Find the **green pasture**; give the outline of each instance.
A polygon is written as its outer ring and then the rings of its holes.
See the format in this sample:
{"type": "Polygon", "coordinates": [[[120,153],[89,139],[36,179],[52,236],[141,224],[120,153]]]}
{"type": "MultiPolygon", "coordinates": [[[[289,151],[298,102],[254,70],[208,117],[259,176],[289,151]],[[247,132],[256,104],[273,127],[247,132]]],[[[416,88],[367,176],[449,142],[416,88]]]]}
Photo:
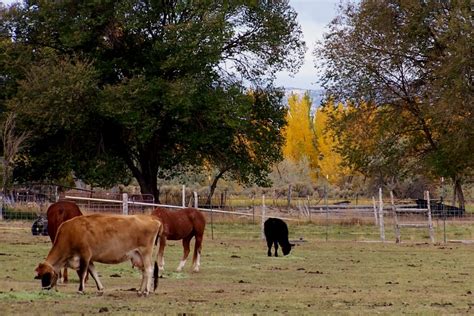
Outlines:
{"type": "MultiPolygon", "coordinates": [[[[227,221],[214,223],[212,231],[208,222],[199,273],[191,273],[190,258],[183,273],[174,272],[182,251],[180,242],[171,242],[165,252],[165,270],[157,292],[146,298],[137,296],[134,291],[140,284],[140,274],[127,262],[117,265],[96,264],[106,291],[103,296],[98,296],[92,279],[87,283],[85,295],[76,294],[78,277],[70,271],[71,284],[57,286],[57,291],[40,291],[40,281],[33,279],[35,266],[47,255],[51,245],[48,237],[30,236],[30,222],[16,222],[2,221],[0,226],[0,309],[3,315],[12,314],[130,314],[240,314],[244,315],[259,314],[422,314],[427,315],[468,314],[474,312],[474,244],[462,243],[427,243],[422,233],[401,244],[375,242],[377,236],[376,227],[369,225],[333,225],[329,231],[329,242],[325,241],[326,227],[318,224],[289,222],[291,240],[298,241],[291,254],[285,257],[267,257],[265,243],[260,237],[260,223],[227,221]]],[[[462,234],[461,239],[473,239],[474,223],[453,223],[448,226],[451,235],[462,234]]]]}

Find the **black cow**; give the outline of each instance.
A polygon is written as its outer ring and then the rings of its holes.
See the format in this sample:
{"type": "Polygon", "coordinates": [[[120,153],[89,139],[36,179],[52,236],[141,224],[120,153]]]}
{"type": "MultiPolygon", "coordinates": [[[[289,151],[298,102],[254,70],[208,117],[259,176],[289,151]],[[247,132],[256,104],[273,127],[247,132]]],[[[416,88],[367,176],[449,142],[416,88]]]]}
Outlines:
{"type": "Polygon", "coordinates": [[[44,216],[40,215],[34,222],[31,229],[33,235],[38,236],[36,235],[41,235],[45,236],[48,235],[48,222],[46,218],[44,216]]]}
{"type": "Polygon", "coordinates": [[[273,243],[275,250],[275,257],[278,257],[278,243],[282,247],[283,255],[287,255],[290,253],[291,249],[294,245],[289,243],[288,236],[288,229],[287,225],[283,220],[276,218],[268,218],[264,224],[264,231],[267,243],[268,249],[268,256],[271,256],[271,248],[273,243]]]}

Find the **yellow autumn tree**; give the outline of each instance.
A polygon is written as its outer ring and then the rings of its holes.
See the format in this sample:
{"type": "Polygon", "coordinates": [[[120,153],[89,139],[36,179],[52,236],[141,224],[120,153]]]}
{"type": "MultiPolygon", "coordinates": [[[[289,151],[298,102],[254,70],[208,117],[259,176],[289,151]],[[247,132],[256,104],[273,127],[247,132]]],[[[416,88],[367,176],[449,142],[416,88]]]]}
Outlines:
{"type": "Polygon", "coordinates": [[[350,173],[347,167],[343,167],[341,164],[343,160],[341,156],[336,150],[338,144],[335,138],[332,130],[328,128],[328,121],[330,117],[336,117],[341,114],[344,109],[343,104],[334,105],[332,101],[329,101],[324,107],[320,107],[316,110],[314,121],[315,131],[315,135],[317,142],[319,165],[319,176],[328,177],[329,182],[334,183],[340,182],[342,178],[350,173]]]}
{"type": "Polygon", "coordinates": [[[291,94],[288,101],[289,110],[288,108],[287,119],[288,125],[283,131],[286,141],[283,150],[284,157],[289,160],[298,163],[304,158],[308,160],[313,179],[316,179],[318,167],[318,153],[313,124],[313,119],[311,115],[311,99],[308,93],[305,93],[302,98],[295,94],[291,94]]]}

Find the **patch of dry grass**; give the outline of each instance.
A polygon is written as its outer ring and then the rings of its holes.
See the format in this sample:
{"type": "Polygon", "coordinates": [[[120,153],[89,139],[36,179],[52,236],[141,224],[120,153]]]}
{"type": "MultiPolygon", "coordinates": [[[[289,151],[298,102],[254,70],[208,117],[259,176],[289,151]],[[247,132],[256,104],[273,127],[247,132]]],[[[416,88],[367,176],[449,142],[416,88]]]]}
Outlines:
{"type": "MultiPolygon", "coordinates": [[[[301,235],[305,241],[299,243],[288,257],[266,257],[266,244],[260,239],[259,224],[216,223],[214,227],[214,241],[208,224],[204,244],[201,273],[191,273],[191,262],[187,263],[184,273],[174,272],[181,255],[181,242],[170,242],[165,253],[165,270],[156,293],[147,298],[138,298],[133,289],[139,286],[140,274],[127,263],[116,265],[97,265],[105,290],[104,296],[98,297],[92,280],[86,285],[86,295],[76,294],[78,277],[71,273],[72,284],[58,286],[58,292],[41,292],[39,280],[33,280],[34,267],[45,257],[51,246],[48,237],[35,237],[30,234],[29,223],[15,224],[0,222],[0,309],[3,314],[29,314],[33,313],[56,314],[89,314],[101,311],[117,314],[172,314],[185,313],[208,314],[347,314],[466,314],[474,312],[474,246],[461,244],[433,245],[422,243],[401,244],[342,241],[322,242],[320,226],[306,223],[290,224],[290,238],[298,240],[301,235]]],[[[341,235],[346,226],[340,226],[341,235]]]]}

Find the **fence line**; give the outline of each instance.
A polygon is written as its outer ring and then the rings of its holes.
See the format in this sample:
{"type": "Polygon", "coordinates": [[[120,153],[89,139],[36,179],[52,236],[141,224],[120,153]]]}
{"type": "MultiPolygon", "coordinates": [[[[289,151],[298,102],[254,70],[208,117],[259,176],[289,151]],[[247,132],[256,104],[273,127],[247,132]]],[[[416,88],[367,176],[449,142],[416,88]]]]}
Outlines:
{"type": "MultiPolygon", "coordinates": [[[[118,200],[103,199],[71,196],[69,195],[65,196],[65,199],[100,202],[113,203],[125,205],[135,205],[144,206],[159,207],[179,209],[186,208],[181,206],[161,204],[129,201],[125,199],[128,194],[124,193],[122,201],[118,200]]],[[[253,214],[240,212],[219,210],[220,209],[211,209],[195,207],[200,211],[212,213],[212,212],[217,213],[228,214],[232,215],[253,216],[253,214]]],[[[290,218],[282,217],[275,217],[283,220],[294,221],[299,221],[299,219],[290,218]]],[[[123,214],[128,214],[128,212],[125,212],[126,207],[123,207],[123,214]]]]}
{"type": "MultiPolygon", "coordinates": [[[[328,241],[333,225],[354,226],[354,229],[359,229],[366,235],[375,236],[378,231],[380,241],[384,236],[386,240],[394,239],[394,221],[392,208],[384,204],[383,197],[379,195],[373,198],[371,202],[357,205],[349,204],[354,201],[343,201],[344,204],[329,205],[326,198],[323,203],[312,204],[308,198],[297,201],[297,205],[290,208],[285,206],[273,205],[272,199],[258,201],[255,197],[245,200],[249,204],[230,205],[215,209],[211,208],[198,208],[201,212],[211,213],[211,220],[210,224],[212,229],[212,215],[236,215],[232,219],[243,220],[247,218],[253,219],[254,224],[264,220],[270,216],[297,223],[307,221],[317,224],[314,229],[323,229],[321,234],[325,235],[328,241]],[[385,225],[381,231],[380,224],[385,225]],[[382,201],[382,209],[379,208],[382,201]],[[265,204],[265,211],[262,209],[265,204]],[[375,225],[370,227],[365,225],[375,225]]],[[[68,192],[64,198],[75,201],[87,211],[92,212],[106,212],[128,214],[148,212],[149,208],[162,207],[170,209],[179,209],[183,207],[181,198],[177,205],[152,203],[152,197],[144,197],[138,194],[106,193],[101,192],[93,198],[91,193],[68,192]]],[[[51,200],[40,199],[32,203],[30,197],[22,196],[15,208],[15,200],[5,199],[4,219],[14,219],[35,220],[40,213],[43,217],[51,200]]],[[[444,226],[444,236],[439,236],[440,228],[451,222],[455,225],[474,222],[474,213],[464,213],[459,216],[455,212],[450,217],[446,217],[446,211],[442,212],[438,211],[434,219],[438,238],[446,242],[454,237],[458,238],[459,232],[448,231],[448,237],[444,226]]],[[[407,201],[398,200],[396,207],[403,208],[407,220],[420,221],[419,214],[419,205],[411,204],[407,201]]],[[[194,205],[197,199],[192,191],[191,200],[185,201],[189,206],[194,205]]],[[[412,233],[410,229],[410,236],[415,236],[418,240],[424,238],[424,234],[412,233]]],[[[472,239],[472,233],[466,232],[464,240],[472,239]]]]}

